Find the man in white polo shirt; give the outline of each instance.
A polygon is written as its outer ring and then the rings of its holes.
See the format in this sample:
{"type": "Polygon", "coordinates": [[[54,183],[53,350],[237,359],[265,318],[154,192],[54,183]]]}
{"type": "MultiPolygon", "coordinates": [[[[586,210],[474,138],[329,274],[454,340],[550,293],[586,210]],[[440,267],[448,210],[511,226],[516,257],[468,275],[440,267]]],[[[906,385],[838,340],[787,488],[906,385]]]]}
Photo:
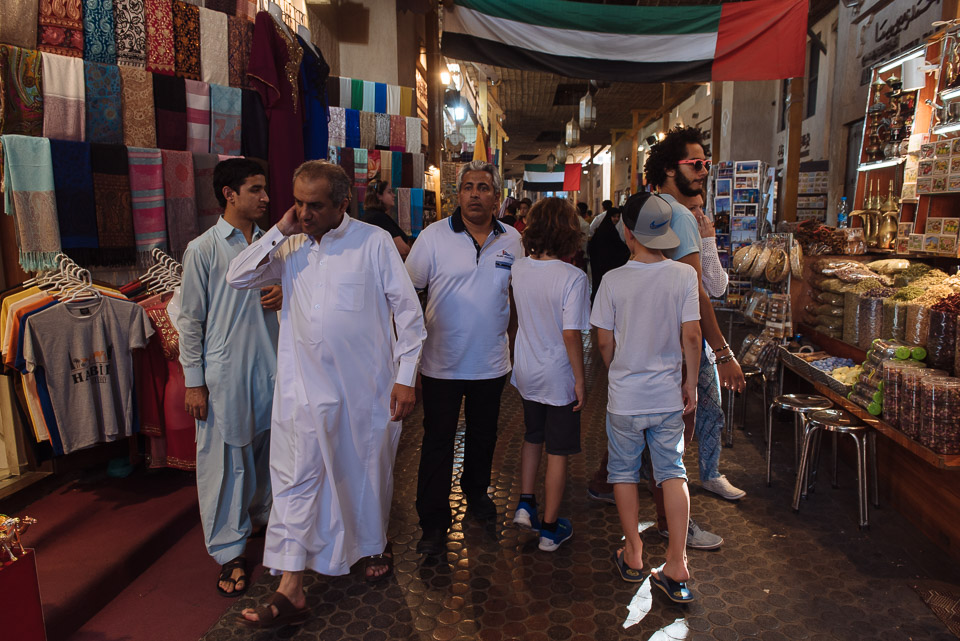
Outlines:
{"type": "Polygon", "coordinates": [[[467,501],[468,512],[482,521],[496,518],[496,506],[487,494],[496,439],[501,393],[511,367],[508,334],[511,323],[510,279],[513,260],[524,256],[519,232],[494,220],[500,201],[502,181],[494,164],[475,160],[462,168],[458,178],[459,207],[450,218],[423,229],[408,257],[405,265],[416,289],[427,291],[425,314],[427,333],[421,363],[424,416],[424,433],[418,479],[417,508],[423,535],[416,549],[423,554],[441,554],[452,518],[449,500],[453,471],[454,445],[461,404],[464,398],[466,425],[464,459],[460,485],[467,501]]]}

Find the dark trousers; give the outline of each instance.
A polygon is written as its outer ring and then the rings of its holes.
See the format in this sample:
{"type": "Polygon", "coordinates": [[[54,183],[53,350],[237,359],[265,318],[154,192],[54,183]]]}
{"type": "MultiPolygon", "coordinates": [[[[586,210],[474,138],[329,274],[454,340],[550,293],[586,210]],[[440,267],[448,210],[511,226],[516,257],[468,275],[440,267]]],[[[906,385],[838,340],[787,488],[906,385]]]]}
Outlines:
{"type": "Polygon", "coordinates": [[[422,528],[446,530],[450,525],[452,517],[449,499],[452,482],[455,442],[461,404],[465,396],[464,412],[466,424],[463,463],[460,486],[468,501],[473,497],[486,494],[491,478],[491,468],[496,441],[501,396],[507,375],[495,379],[473,380],[455,380],[421,377],[424,414],[424,432],[419,469],[416,505],[422,528]]]}

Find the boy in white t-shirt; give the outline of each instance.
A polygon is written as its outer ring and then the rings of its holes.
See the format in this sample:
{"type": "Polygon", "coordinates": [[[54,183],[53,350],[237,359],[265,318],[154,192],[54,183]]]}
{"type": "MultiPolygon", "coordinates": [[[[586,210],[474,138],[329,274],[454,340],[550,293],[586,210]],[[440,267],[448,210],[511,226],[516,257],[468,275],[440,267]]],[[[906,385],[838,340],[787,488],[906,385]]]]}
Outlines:
{"type": "Polygon", "coordinates": [[[666,564],[651,572],[651,582],[665,592],[670,599],[681,604],[694,599],[685,582],[689,579],[685,550],[690,501],[683,459],[683,415],[694,411],[697,404],[697,379],[691,375],[682,383],[682,366],[695,373],[700,363],[699,286],[694,267],[666,259],[660,251],[678,246],[680,240],[670,227],[672,209],[666,201],[650,192],[632,195],[623,209],[625,240],[633,255],[626,265],[606,273],[601,283],[590,319],[598,329],[598,347],[609,370],[607,420],[608,452],[608,480],[614,487],[614,494],[626,545],[615,553],[613,559],[623,581],[642,582],[642,544],[638,531],[639,501],[637,487],[643,449],[649,447],[655,481],[663,488],[669,532],[683,534],[669,537],[666,564]]]}
{"type": "Polygon", "coordinates": [[[585,272],[559,258],[573,255],[580,246],[581,234],[575,209],[565,199],[547,198],[538,201],[528,213],[522,241],[529,256],[515,261],[512,271],[512,283],[519,324],[516,340],[512,382],[522,396],[526,429],[521,455],[521,498],[514,515],[514,524],[525,529],[540,530],[539,549],[552,552],[573,535],[570,519],[557,517],[566,481],[567,456],[580,452],[580,412],[586,395],[581,330],[589,330],[589,292],[585,272]],[[534,491],[539,462],[545,444],[547,454],[543,519],[539,522],[534,491]]]}

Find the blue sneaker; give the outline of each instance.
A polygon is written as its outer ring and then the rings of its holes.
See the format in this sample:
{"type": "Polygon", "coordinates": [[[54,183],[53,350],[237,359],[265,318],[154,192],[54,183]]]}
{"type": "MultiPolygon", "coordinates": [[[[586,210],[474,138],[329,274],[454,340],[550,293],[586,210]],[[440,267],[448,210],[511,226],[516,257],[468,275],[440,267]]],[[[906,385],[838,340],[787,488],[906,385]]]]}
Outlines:
{"type": "Polygon", "coordinates": [[[558,549],[561,544],[572,537],[572,524],[569,519],[559,518],[557,522],[557,527],[556,531],[552,532],[542,529],[540,530],[539,549],[545,551],[554,551],[558,549]]]}
{"type": "Polygon", "coordinates": [[[520,501],[515,511],[513,521],[514,525],[522,529],[529,530],[540,530],[540,522],[537,513],[536,507],[525,501],[520,501]]]}

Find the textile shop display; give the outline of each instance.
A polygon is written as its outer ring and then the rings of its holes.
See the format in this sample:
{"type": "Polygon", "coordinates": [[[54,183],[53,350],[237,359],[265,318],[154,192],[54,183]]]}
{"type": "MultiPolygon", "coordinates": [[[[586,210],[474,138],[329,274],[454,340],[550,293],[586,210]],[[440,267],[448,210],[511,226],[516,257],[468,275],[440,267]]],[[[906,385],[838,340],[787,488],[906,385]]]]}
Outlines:
{"type": "Polygon", "coordinates": [[[248,20],[241,17],[228,17],[228,76],[229,86],[237,88],[251,88],[247,77],[254,25],[248,20]]]}
{"type": "Polygon", "coordinates": [[[228,16],[224,13],[206,8],[199,8],[201,67],[201,78],[205,83],[216,84],[225,86],[229,85],[229,73],[228,16]]]}
{"type": "Polygon", "coordinates": [[[241,102],[241,118],[242,122],[241,141],[241,155],[266,160],[269,155],[269,124],[265,110],[259,94],[255,90],[243,88],[241,102]]]}
{"type": "Polygon", "coordinates": [[[42,68],[40,52],[0,43],[0,134],[19,134],[31,136],[42,136],[43,122],[42,68]]]}
{"type": "Polygon", "coordinates": [[[147,54],[146,31],[146,17],[144,7],[144,0],[113,0],[115,37],[117,60],[117,64],[145,68],[147,54]]]}
{"type": "Polygon", "coordinates": [[[199,14],[199,7],[177,0],[173,1],[173,39],[175,59],[175,72],[177,76],[199,81],[201,77],[201,48],[199,14]]]}
{"type": "Polygon", "coordinates": [[[37,36],[38,20],[38,0],[5,0],[3,20],[0,20],[0,42],[20,47],[31,48],[36,47],[38,40],[37,36]]]}
{"type": "Polygon", "coordinates": [[[303,120],[304,159],[309,160],[327,158],[328,142],[328,118],[326,88],[330,68],[320,52],[310,47],[306,41],[296,36],[303,52],[303,56],[300,68],[300,82],[303,94],[303,103],[304,107],[303,120]]]}
{"type": "Polygon", "coordinates": [[[61,249],[54,185],[54,181],[50,142],[45,138],[16,135],[2,135],[0,141],[3,149],[4,207],[6,214],[13,216],[20,263],[27,272],[54,267],[56,253],[61,249]]]}
{"type": "Polygon", "coordinates": [[[170,250],[174,257],[182,256],[188,243],[199,234],[194,182],[193,156],[190,152],[161,149],[163,169],[166,215],[166,220],[170,250]]]}
{"type": "Polygon", "coordinates": [[[220,160],[216,154],[200,153],[193,153],[193,171],[196,207],[199,228],[198,235],[216,224],[220,217],[222,211],[217,200],[213,185],[213,177],[214,169],[220,160]]]}
{"type": "Polygon", "coordinates": [[[83,59],[46,53],[41,56],[43,73],[43,136],[47,138],[77,141],[85,140],[85,84],[83,59]]]}
{"type": "Polygon", "coordinates": [[[136,257],[136,246],[133,220],[127,148],[122,145],[111,145],[92,143],[91,148],[91,160],[96,208],[99,249],[98,263],[104,265],[116,265],[133,263],[136,257]]]}
{"type": "Polygon", "coordinates": [[[163,179],[162,155],[159,149],[130,147],[128,151],[129,172],[135,244],[139,262],[143,263],[153,249],[167,250],[167,239],[163,179]]]}
{"type": "Polygon", "coordinates": [[[176,60],[174,46],[172,0],[145,0],[145,16],[147,40],[147,54],[146,69],[154,73],[168,75],[173,75],[176,67],[176,60]]]}
{"type": "Polygon", "coordinates": [[[132,147],[157,147],[155,106],[152,74],[141,68],[126,66],[119,66],[121,78],[123,108],[123,141],[125,145],[132,147]]]}
{"type": "Polygon", "coordinates": [[[84,60],[85,95],[87,106],[85,113],[85,123],[86,140],[92,143],[123,144],[122,86],[119,68],[115,65],[102,64],[84,60]]]}
{"type": "Polygon", "coordinates": [[[115,35],[113,12],[113,0],[83,0],[82,13],[83,11],[84,43],[83,48],[85,61],[113,65],[117,63],[115,35]]]}
{"type": "Polygon", "coordinates": [[[157,146],[162,149],[181,151],[185,151],[187,147],[186,85],[183,78],[153,74],[153,86],[157,139],[157,146]]]}
{"type": "Polygon", "coordinates": [[[50,140],[57,208],[59,233],[62,251],[73,260],[81,264],[93,264],[98,258],[99,245],[97,228],[96,205],[94,197],[93,176],[90,154],[90,144],[84,142],[50,140]]]}
{"type": "Polygon", "coordinates": [[[38,30],[37,47],[40,51],[82,58],[84,53],[84,30],[81,0],[40,0],[38,12],[38,30]]]}
{"type": "Polygon", "coordinates": [[[238,88],[215,85],[210,85],[210,104],[211,126],[209,149],[211,153],[231,155],[240,155],[242,147],[242,90],[238,88]]]}
{"type": "Polygon", "coordinates": [[[207,153],[210,148],[210,89],[207,83],[189,79],[185,81],[186,103],[187,142],[187,150],[196,153],[207,153]]]}

